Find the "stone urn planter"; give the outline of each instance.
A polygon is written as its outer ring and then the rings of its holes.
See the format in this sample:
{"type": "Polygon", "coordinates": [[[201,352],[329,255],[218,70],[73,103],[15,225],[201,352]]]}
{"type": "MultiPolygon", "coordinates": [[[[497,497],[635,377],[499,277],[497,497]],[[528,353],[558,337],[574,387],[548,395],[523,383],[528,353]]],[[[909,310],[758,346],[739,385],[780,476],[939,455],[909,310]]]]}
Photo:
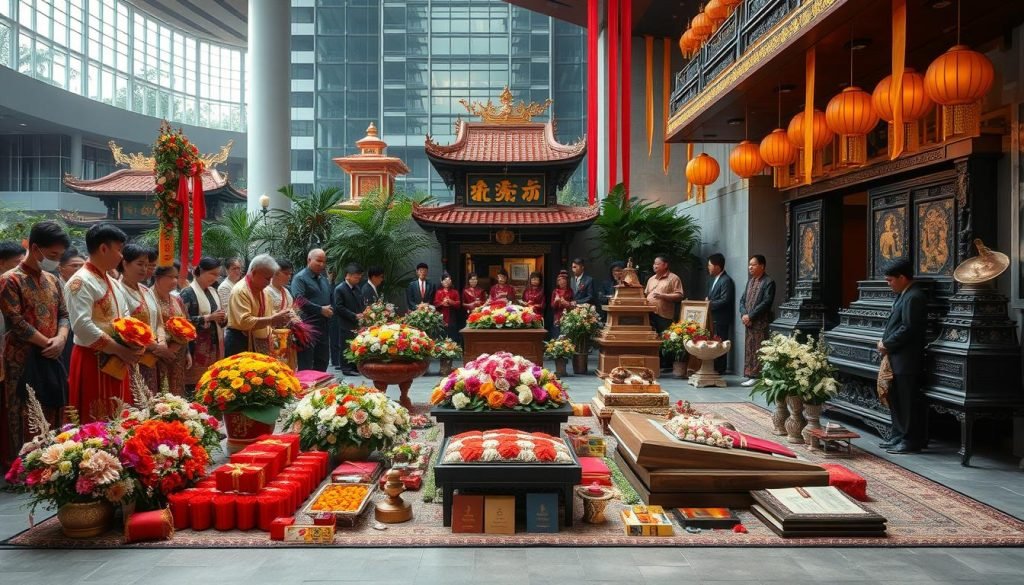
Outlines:
{"type": "Polygon", "coordinates": [[[408,392],[414,379],[423,375],[428,367],[430,361],[422,360],[420,361],[401,361],[389,362],[367,361],[360,363],[357,367],[360,374],[373,382],[374,386],[382,392],[386,392],[389,385],[394,384],[398,386],[400,391],[400,404],[408,409],[412,409],[412,403],[408,396],[408,392]]]}
{"type": "Polygon", "coordinates": [[[775,401],[775,408],[772,413],[772,423],[773,427],[772,434],[779,436],[785,436],[787,433],[785,426],[785,421],[789,418],[789,413],[785,398],[780,398],[775,401]]]}
{"type": "Polygon", "coordinates": [[[802,432],[805,443],[809,445],[811,449],[817,449],[821,447],[818,440],[809,432],[814,429],[821,429],[820,419],[824,405],[823,403],[813,404],[805,402],[803,409],[803,415],[806,420],[806,425],[802,432]]]}
{"type": "Polygon", "coordinates": [[[726,383],[714,368],[714,360],[729,352],[731,348],[731,341],[712,341],[702,340],[700,341],[686,341],[684,345],[688,353],[702,361],[701,368],[689,377],[689,385],[696,387],[726,387],[726,383]]]}
{"type": "Polygon", "coordinates": [[[228,437],[227,444],[229,453],[236,453],[257,440],[260,436],[273,433],[275,427],[274,423],[265,423],[251,418],[240,412],[224,412],[225,429],[228,437]]]}
{"type": "Polygon", "coordinates": [[[788,442],[794,444],[803,444],[804,440],[802,432],[807,423],[803,415],[804,405],[801,396],[788,396],[786,399],[786,404],[789,411],[789,416],[785,422],[785,426],[788,442]]]}
{"type": "Polygon", "coordinates": [[[63,534],[71,538],[91,538],[101,535],[111,526],[114,515],[114,508],[110,502],[103,500],[97,500],[92,502],[82,503],[70,503],[62,505],[58,510],[57,515],[63,534]]]}

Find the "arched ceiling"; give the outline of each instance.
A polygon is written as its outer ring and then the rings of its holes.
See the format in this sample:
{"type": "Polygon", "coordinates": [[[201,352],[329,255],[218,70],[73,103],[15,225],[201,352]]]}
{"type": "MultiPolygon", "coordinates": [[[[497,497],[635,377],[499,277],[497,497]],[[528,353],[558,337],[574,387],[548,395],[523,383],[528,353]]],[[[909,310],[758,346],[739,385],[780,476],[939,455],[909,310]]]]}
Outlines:
{"type": "MultiPolygon", "coordinates": [[[[125,0],[140,10],[171,25],[190,32],[201,38],[243,48],[247,45],[247,18],[248,0],[125,0]]],[[[267,1],[284,1],[282,0],[263,0],[267,1]]]]}

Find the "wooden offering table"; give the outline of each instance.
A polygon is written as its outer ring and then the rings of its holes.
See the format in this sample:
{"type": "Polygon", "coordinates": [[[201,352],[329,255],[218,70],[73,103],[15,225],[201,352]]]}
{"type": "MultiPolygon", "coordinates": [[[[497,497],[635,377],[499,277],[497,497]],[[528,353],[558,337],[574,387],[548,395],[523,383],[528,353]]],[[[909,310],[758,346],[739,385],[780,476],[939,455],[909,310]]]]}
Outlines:
{"type": "Polygon", "coordinates": [[[460,330],[464,343],[464,351],[463,364],[467,363],[482,354],[487,354],[503,351],[522,356],[537,365],[543,365],[544,341],[548,333],[546,329],[476,329],[467,327],[460,330]]]}
{"type": "Polygon", "coordinates": [[[540,432],[559,437],[561,424],[566,423],[572,414],[572,406],[568,401],[557,408],[534,412],[511,410],[487,410],[481,411],[461,410],[450,407],[435,406],[430,411],[430,415],[443,425],[445,438],[473,430],[488,430],[502,428],[510,428],[527,432],[540,432]]]}
{"type": "MultiPolygon", "coordinates": [[[[516,494],[518,508],[525,500],[525,494],[529,492],[559,492],[564,509],[564,526],[572,526],[574,505],[573,494],[574,487],[582,481],[582,470],[574,451],[570,449],[573,459],[572,464],[504,462],[438,463],[434,466],[435,481],[443,489],[443,525],[449,527],[452,523],[452,505],[454,492],[469,493],[516,494]]],[[[449,439],[441,445],[441,454],[445,453],[449,439]]]]}

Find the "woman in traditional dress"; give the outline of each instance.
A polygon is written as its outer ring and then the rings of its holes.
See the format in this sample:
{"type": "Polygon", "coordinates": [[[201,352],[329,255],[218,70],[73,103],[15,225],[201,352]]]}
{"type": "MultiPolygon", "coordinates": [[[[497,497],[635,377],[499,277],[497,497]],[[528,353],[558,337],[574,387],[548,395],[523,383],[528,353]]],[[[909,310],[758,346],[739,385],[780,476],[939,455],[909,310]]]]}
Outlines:
{"type": "Polygon", "coordinates": [[[204,372],[214,363],[223,357],[223,335],[222,328],[226,321],[226,313],[220,306],[217,292],[214,287],[220,275],[222,263],[219,259],[204,256],[194,271],[194,277],[190,287],[181,292],[181,299],[186,309],[189,319],[197,329],[197,339],[190,344],[190,354],[192,358],[192,364],[185,376],[185,391],[188,396],[193,396],[194,387],[204,372]]]}
{"type": "Polygon", "coordinates": [[[461,293],[461,298],[462,312],[460,322],[460,326],[464,326],[469,314],[476,308],[485,303],[487,297],[486,293],[479,285],[479,277],[474,273],[470,273],[467,278],[466,284],[461,293]]]}
{"type": "Polygon", "coordinates": [[[514,287],[508,283],[508,274],[504,269],[500,269],[496,276],[498,283],[492,286],[489,292],[489,301],[505,300],[509,303],[516,303],[516,296],[514,287]]]}
{"type": "MultiPolygon", "coordinates": [[[[159,376],[159,392],[167,391],[177,395],[184,395],[186,372],[191,366],[191,358],[188,348],[188,343],[181,343],[173,340],[165,333],[167,347],[172,355],[160,359],[157,365],[159,376]]],[[[158,267],[155,272],[153,292],[159,307],[161,324],[173,317],[188,317],[187,311],[179,296],[175,294],[179,277],[180,266],[176,263],[172,266],[158,267]]]]}
{"type": "Polygon", "coordinates": [[[456,316],[456,312],[461,306],[460,293],[452,287],[453,283],[450,275],[446,272],[442,274],[441,283],[441,288],[436,291],[433,301],[434,305],[443,316],[447,335],[451,339],[456,339],[458,335],[458,328],[456,316]]]}
{"type": "Polygon", "coordinates": [[[553,338],[557,338],[560,334],[560,320],[565,310],[574,306],[572,291],[569,286],[569,278],[567,270],[561,270],[556,279],[556,288],[553,290],[551,298],[551,306],[554,311],[554,316],[552,330],[552,334],[553,338]]]}
{"type": "MultiPolygon", "coordinates": [[[[288,287],[294,272],[294,264],[287,259],[277,258],[279,269],[274,276],[266,290],[271,303],[271,312],[294,311],[294,299],[288,287]]],[[[290,366],[293,370],[297,370],[297,360],[298,350],[290,335],[286,347],[280,359],[290,366]]],[[[297,315],[294,319],[298,319],[297,315]]]]}
{"type": "Polygon", "coordinates": [[[542,283],[542,276],[540,272],[535,271],[530,274],[529,280],[529,284],[523,291],[522,299],[525,305],[531,308],[536,315],[543,318],[544,309],[546,305],[546,297],[542,283]]]}
{"type": "MultiPolygon", "coordinates": [[[[154,333],[154,341],[145,351],[159,359],[170,359],[172,354],[165,341],[165,333],[157,301],[152,290],[141,284],[146,277],[149,268],[148,249],[132,243],[125,245],[122,251],[121,274],[120,285],[127,299],[131,316],[149,324],[154,333]]],[[[157,365],[150,367],[139,362],[138,367],[146,386],[154,393],[161,391],[157,365]]]]}

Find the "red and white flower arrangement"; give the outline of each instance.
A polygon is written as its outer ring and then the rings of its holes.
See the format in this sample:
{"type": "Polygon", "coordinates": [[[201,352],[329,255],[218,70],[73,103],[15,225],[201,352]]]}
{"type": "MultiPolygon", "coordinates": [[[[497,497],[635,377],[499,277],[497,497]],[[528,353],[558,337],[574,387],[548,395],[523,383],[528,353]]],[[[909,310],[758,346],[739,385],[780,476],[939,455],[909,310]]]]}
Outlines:
{"type": "Polygon", "coordinates": [[[717,424],[702,416],[690,416],[680,415],[672,418],[664,424],[665,429],[678,439],[689,442],[728,449],[733,447],[734,439],[722,432],[717,424]]]}
{"type": "Polygon", "coordinates": [[[534,462],[564,464],[573,462],[573,458],[563,440],[540,432],[528,433],[511,429],[498,429],[489,431],[470,431],[455,436],[450,439],[441,459],[444,463],[493,462],[534,462]]]}
{"type": "Polygon", "coordinates": [[[209,453],[219,450],[222,437],[219,430],[220,422],[210,414],[208,409],[203,405],[169,393],[164,393],[152,397],[142,404],[124,408],[113,422],[114,431],[123,436],[129,435],[134,428],[148,420],[161,420],[167,422],[181,422],[209,453]]]}
{"type": "Polygon", "coordinates": [[[206,474],[206,467],[209,462],[209,454],[181,421],[148,420],[132,428],[123,443],[120,454],[120,461],[124,468],[137,483],[136,499],[155,509],[165,506],[168,495],[193,485],[206,474]]]}
{"type": "Polygon", "coordinates": [[[515,329],[544,328],[543,317],[536,314],[531,308],[513,304],[500,300],[496,300],[481,306],[473,310],[467,318],[467,327],[475,329],[515,329]]]}
{"type": "Polygon", "coordinates": [[[318,449],[336,455],[345,447],[367,447],[371,450],[388,451],[392,446],[408,441],[411,424],[408,410],[371,386],[336,385],[326,388],[313,390],[301,399],[284,425],[299,434],[301,449],[318,449]]]}
{"type": "Polygon", "coordinates": [[[499,352],[494,354],[484,354],[448,375],[432,392],[430,399],[431,404],[453,407],[460,410],[504,410],[537,411],[558,408],[569,399],[560,380],[551,372],[522,357],[506,352],[499,352]]]}
{"type": "Polygon", "coordinates": [[[345,354],[353,362],[357,364],[368,361],[388,362],[429,360],[433,357],[435,343],[427,334],[418,329],[397,323],[392,323],[361,330],[351,342],[345,354]]]}

